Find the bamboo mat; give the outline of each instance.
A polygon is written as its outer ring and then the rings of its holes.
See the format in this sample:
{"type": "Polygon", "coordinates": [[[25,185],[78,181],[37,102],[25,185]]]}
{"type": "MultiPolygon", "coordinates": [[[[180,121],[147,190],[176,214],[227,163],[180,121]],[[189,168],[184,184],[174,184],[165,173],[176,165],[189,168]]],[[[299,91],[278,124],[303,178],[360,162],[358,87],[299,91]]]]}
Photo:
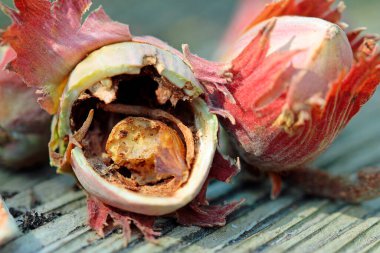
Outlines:
{"type": "MultiPolygon", "coordinates": [[[[86,205],[84,193],[76,188],[72,177],[54,174],[54,169],[42,168],[28,172],[16,173],[0,170],[0,192],[8,194],[5,201],[8,206],[22,211],[32,209],[47,216],[52,213],[51,221],[35,229],[26,232],[0,249],[0,252],[26,253],[31,252],[134,252],[253,252],[380,252],[380,199],[367,202],[361,205],[352,205],[304,195],[295,189],[287,187],[275,202],[269,198],[269,185],[265,183],[255,183],[236,180],[231,184],[213,183],[209,189],[209,197],[214,203],[245,198],[246,202],[236,212],[229,216],[228,224],[221,228],[178,227],[173,220],[160,219],[155,226],[164,234],[158,239],[158,245],[145,242],[139,233],[135,233],[127,248],[124,244],[123,235],[117,231],[103,238],[98,237],[86,224],[86,205]]],[[[328,152],[319,159],[316,164],[327,168],[334,173],[347,173],[361,166],[380,165],[380,123],[378,111],[380,107],[380,94],[376,94],[375,98],[347,128],[328,152]]],[[[22,215],[17,220],[22,227],[22,215]]]]}

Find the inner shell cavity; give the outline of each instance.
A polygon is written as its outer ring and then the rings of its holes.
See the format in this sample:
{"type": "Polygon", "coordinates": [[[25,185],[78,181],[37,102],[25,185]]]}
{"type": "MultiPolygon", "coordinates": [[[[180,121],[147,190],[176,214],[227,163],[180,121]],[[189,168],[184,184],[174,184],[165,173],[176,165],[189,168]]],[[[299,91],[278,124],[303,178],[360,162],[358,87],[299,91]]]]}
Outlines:
{"type": "Polygon", "coordinates": [[[95,84],[89,89],[83,92],[74,104],[71,115],[71,127],[73,132],[79,131],[90,110],[94,110],[94,116],[89,129],[85,136],[79,143],[87,159],[97,173],[110,183],[134,191],[155,196],[166,196],[171,195],[186,183],[191,172],[191,168],[196,152],[196,145],[197,139],[194,130],[194,117],[189,98],[179,89],[157,73],[153,67],[144,67],[139,75],[122,75],[109,78],[95,84]]]}

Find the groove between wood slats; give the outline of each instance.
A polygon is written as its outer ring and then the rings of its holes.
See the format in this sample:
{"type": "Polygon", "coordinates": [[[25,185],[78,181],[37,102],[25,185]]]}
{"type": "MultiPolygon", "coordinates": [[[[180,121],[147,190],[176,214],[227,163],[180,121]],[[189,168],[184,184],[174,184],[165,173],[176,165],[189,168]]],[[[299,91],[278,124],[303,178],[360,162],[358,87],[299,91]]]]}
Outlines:
{"type": "MultiPolygon", "coordinates": [[[[362,219],[348,227],[345,231],[338,235],[331,241],[327,243],[322,247],[321,247],[314,253],[320,253],[337,251],[342,248],[351,241],[357,237],[362,233],[372,227],[380,221],[378,220],[380,220],[378,216],[380,213],[378,212],[373,214],[372,213],[371,217],[367,217],[362,219]]],[[[380,239],[380,234],[379,237],[380,239]]]]}
{"type": "Polygon", "coordinates": [[[0,187],[0,191],[19,192],[24,191],[42,182],[55,176],[54,174],[46,173],[38,171],[36,171],[36,174],[29,173],[25,174],[13,174],[8,178],[6,180],[0,187]]]}
{"type": "Polygon", "coordinates": [[[380,243],[378,239],[376,244],[375,244],[371,247],[369,247],[369,249],[365,251],[362,252],[369,253],[376,253],[380,252],[380,243]]]}
{"type": "Polygon", "coordinates": [[[333,204],[329,204],[318,211],[314,214],[291,227],[273,239],[266,243],[262,245],[258,248],[258,252],[264,252],[270,249],[274,250],[278,252],[283,252],[309,235],[314,231],[324,226],[339,216],[336,211],[348,209],[347,207],[344,207],[333,204]]]}
{"type": "Polygon", "coordinates": [[[346,211],[338,214],[338,218],[333,220],[325,226],[317,230],[313,231],[313,233],[288,249],[289,251],[296,252],[315,252],[315,251],[340,234],[340,230],[342,230],[349,226],[356,221],[361,218],[365,215],[366,211],[357,207],[351,207],[346,211]]]}
{"type": "MultiPolygon", "coordinates": [[[[244,241],[239,242],[237,245],[230,245],[223,250],[223,252],[238,251],[242,252],[247,249],[249,249],[254,252],[264,252],[268,250],[272,247],[277,245],[282,242],[290,240],[297,237],[311,226],[318,223],[325,218],[329,216],[323,213],[329,208],[328,204],[327,206],[323,206],[317,210],[309,216],[307,216],[300,221],[286,229],[285,231],[277,231],[280,233],[271,235],[271,229],[265,230],[258,234],[251,237],[244,241]],[[265,238],[265,234],[268,238],[265,238]]],[[[335,210],[338,207],[334,207],[335,210]]]]}
{"type": "Polygon", "coordinates": [[[380,240],[380,222],[377,222],[377,223],[365,231],[364,231],[360,234],[354,239],[345,244],[344,247],[339,250],[339,252],[344,253],[350,253],[365,252],[376,245],[380,240]]]}
{"type": "Polygon", "coordinates": [[[241,240],[236,242],[232,241],[222,247],[224,252],[247,249],[255,249],[259,252],[266,248],[265,243],[269,242],[288,229],[312,216],[317,212],[327,205],[328,201],[324,200],[314,200],[316,201],[305,202],[296,209],[291,211],[292,212],[285,213],[286,215],[280,219],[271,223],[264,229],[258,233],[254,233],[248,238],[243,241],[241,240]]]}

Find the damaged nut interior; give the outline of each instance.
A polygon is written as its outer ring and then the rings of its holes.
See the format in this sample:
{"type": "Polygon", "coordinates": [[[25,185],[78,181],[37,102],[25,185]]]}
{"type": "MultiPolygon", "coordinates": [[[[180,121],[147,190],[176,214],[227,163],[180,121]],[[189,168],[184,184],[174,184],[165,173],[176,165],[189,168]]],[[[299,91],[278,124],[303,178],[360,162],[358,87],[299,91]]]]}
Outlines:
{"type": "Polygon", "coordinates": [[[184,184],[188,179],[193,163],[197,138],[194,130],[194,121],[192,109],[185,94],[164,77],[160,76],[153,66],[145,66],[138,75],[120,75],[100,81],[88,89],[82,92],[74,104],[70,118],[72,132],[79,132],[91,109],[95,111],[90,126],[83,139],[78,141],[87,159],[98,174],[111,183],[129,190],[153,196],[169,196],[184,184]]]}

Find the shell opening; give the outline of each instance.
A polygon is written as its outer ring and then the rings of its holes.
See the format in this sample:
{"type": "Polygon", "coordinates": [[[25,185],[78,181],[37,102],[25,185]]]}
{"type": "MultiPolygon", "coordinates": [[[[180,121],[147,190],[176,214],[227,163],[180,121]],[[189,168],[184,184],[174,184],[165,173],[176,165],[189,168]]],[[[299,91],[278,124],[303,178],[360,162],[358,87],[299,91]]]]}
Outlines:
{"type": "Polygon", "coordinates": [[[81,147],[86,158],[96,173],[111,183],[123,188],[151,196],[170,196],[185,184],[189,177],[195,154],[197,138],[194,132],[194,114],[188,97],[180,89],[158,74],[154,67],[148,66],[141,69],[140,75],[121,75],[105,79],[95,84],[80,94],[72,109],[70,121],[72,132],[77,132],[82,126],[90,110],[94,110],[94,115],[90,126],[83,139],[79,140],[76,145],[81,147]]]}

